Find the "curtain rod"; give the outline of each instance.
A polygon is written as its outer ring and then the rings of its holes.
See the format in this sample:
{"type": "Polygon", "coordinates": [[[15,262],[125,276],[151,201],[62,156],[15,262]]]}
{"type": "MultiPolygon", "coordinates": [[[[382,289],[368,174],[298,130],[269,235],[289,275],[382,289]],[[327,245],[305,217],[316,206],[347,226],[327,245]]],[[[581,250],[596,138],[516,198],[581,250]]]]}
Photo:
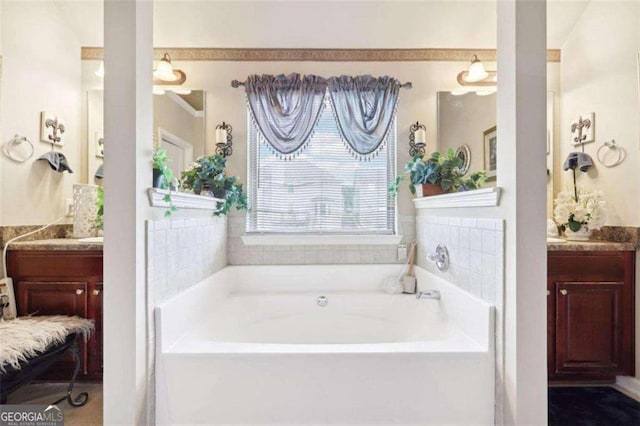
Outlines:
{"type": "MultiPolygon", "coordinates": [[[[242,82],[237,80],[232,80],[231,83],[231,87],[236,88],[240,87],[241,86],[245,86],[246,84],[246,82],[242,82]]],[[[411,82],[401,83],[400,86],[402,88],[410,89],[412,88],[412,84],[411,82]]]]}

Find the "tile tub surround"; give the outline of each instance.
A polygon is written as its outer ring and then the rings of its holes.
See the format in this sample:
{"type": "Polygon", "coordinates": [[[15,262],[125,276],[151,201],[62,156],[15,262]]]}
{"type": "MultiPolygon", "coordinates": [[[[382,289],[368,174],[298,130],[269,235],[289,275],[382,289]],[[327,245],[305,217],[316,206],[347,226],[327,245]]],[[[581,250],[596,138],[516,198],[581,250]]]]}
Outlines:
{"type": "Polygon", "coordinates": [[[418,264],[427,270],[436,274],[464,290],[488,302],[495,304],[497,291],[501,288],[503,280],[504,250],[504,224],[503,220],[448,217],[435,217],[420,215],[416,217],[416,231],[418,243],[418,264]],[[448,270],[444,272],[439,271],[433,262],[427,261],[427,256],[434,252],[437,244],[443,244],[447,246],[450,257],[450,265],[448,270]]]}
{"type": "Polygon", "coordinates": [[[147,384],[148,392],[146,396],[148,424],[154,424],[155,410],[155,318],[154,314],[156,306],[183,292],[189,288],[227,266],[227,216],[218,217],[211,216],[199,218],[150,220],[146,224],[147,252],[147,384]]]}
{"type": "MultiPolygon", "coordinates": [[[[397,245],[343,245],[335,246],[331,245],[259,246],[245,246],[241,238],[245,233],[246,214],[236,214],[228,217],[228,248],[229,264],[235,265],[312,264],[345,264],[404,263],[405,260],[397,261],[397,245]]],[[[415,239],[415,216],[400,216],[398,220],[399,226],[399,232],[403,235],[402,244],[407,244],[415,239]]]]}
{"type": "Polygon", "coordinates": [[[212,217],[170,220],[166,219],[147,222],[147,267],[149,288],[154,290],[153,299],[156,305],[176,295],[221,269],[227,265],[226,245],[227,235],[227,222],[226,217],[216,217],[212,217]]]}

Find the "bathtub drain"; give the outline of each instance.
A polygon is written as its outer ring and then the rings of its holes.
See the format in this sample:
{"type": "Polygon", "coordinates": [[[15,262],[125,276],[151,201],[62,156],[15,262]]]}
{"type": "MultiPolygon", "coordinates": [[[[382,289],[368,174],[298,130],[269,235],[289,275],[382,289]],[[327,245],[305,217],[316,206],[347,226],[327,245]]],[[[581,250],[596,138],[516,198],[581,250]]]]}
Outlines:
{"type": "Polygon", "coordinates": [[[324,296],[320,296],[317,298],[317,302],[318,306],[322,307],[326,307],[328,303],[328,298],[324,296]]]}

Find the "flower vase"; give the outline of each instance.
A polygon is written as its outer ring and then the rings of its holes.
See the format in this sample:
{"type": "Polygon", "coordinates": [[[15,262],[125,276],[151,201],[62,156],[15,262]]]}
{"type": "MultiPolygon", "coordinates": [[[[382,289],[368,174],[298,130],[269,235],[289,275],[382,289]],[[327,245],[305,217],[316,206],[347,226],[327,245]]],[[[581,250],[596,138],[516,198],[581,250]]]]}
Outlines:
{"type": "Polygon", "coordinates": [[[589,229],[587,225],[582,225],[578,230],[574,232],[567,228],[565,232],[567,240],[574,241],[589,241],[592,233],[592,229],[589,229]]]}

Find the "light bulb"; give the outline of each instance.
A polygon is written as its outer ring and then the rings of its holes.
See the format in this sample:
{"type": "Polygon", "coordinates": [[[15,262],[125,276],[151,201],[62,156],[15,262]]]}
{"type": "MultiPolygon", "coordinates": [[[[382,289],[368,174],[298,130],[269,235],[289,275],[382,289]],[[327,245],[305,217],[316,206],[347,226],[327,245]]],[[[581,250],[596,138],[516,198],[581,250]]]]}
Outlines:
{"type": "Polygon", "coordinates": [[[477,57],[477,55],[474,55],[474,59],[469,67],[465,80],[469,82],[477,82],[483,80],[489,76],[485,69],[483,64],[477,57]]]}
{"type": "Polygon", "coordinates": [[[153,74],[154,78],[164,81],[169,81],[169,82],[178,80],[179,76],[177,76],[174,72],[170,57],[166,52],[162,59],[158,64],[153,74]]]}

